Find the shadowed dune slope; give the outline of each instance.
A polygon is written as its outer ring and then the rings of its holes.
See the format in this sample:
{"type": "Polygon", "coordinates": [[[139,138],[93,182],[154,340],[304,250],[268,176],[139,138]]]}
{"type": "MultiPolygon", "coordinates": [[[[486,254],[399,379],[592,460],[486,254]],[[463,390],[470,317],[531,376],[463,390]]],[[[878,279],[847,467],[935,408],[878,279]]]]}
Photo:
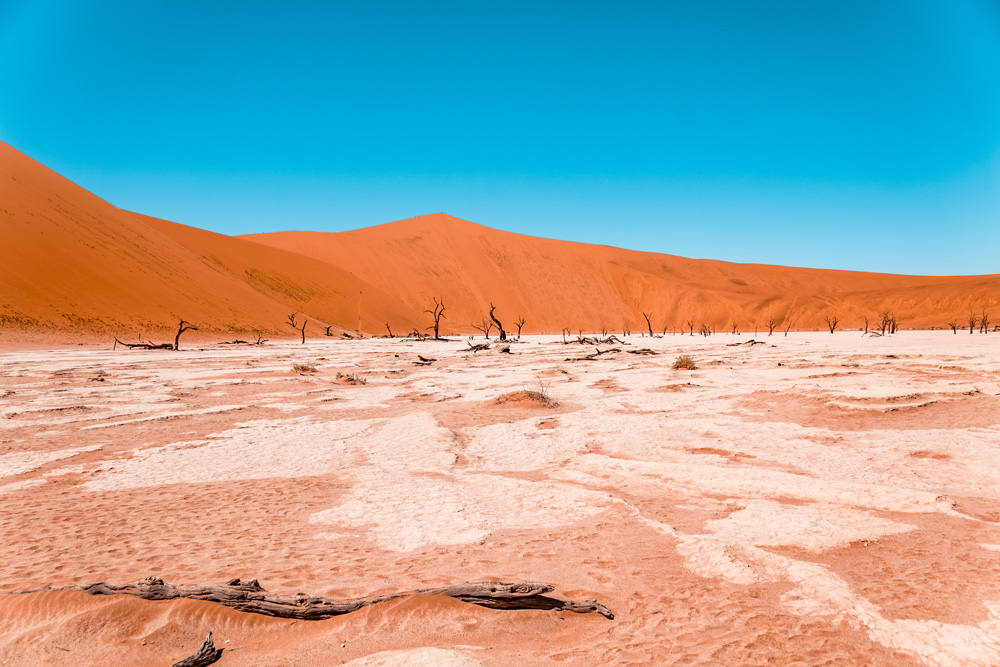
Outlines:
{"type": "Polygon", "coordinates": [[[165,333],[181,318],[194,322],[203,332],[291,332],[286,323],[286,316],[296,309],[317,320],[351,329],[356,328],[359,292],[364,291],[364,307],[373,321],[416,322],[397,301],[345,271],[312,259],[250,242],[124,211],[106,202],[11,147],[0,142],[0,314],[0,327],[8,329],[55,330],[97,333],[165,333]]]}
{"type": "Polygon", "coordinates": [[[642,311],[651,312],[654,329],[683,328],[687,320],[726,330],[735,320],[743,331],[754,329],[753,319],[761,326],[772,316],[784,326],[790,317],[792,328],[821,328],[827,315],[838,316],[842,327],[863,327],[865,314],[874,319],[881,311],[893,311],[904,327],[944,326],[946,320],[996,305],[1000,290],[1000,276],[926,277],[727,263],[532,237],[496,230],[440,213],[342,233],[285,232],[244,236],[254,241],[320,259],[343,268],[387,291],[415,310],[430,308],[433,296],[442,296],[447,304],[445,328],[467,331],[487,313],[491,300],[507,329],[519,315],[527,318],[525,332],[557,332],[563,329],[645,329],[642,311]]]}

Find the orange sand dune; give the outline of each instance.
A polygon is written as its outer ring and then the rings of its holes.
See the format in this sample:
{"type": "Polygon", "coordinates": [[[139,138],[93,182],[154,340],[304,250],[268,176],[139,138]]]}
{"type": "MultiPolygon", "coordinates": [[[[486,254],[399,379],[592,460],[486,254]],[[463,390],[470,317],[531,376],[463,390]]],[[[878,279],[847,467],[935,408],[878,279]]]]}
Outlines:
{"type": "Polygon", "coordinates": [[[510,329],[519,315],[527,320],[525,332],[558,332],[563,328],[591,330],[645,329],[642,311],[651,313],[655,329],[684,327],[686,321],[727,329],[735,320],[742,330],[753,330],[755,318],[760,327],[769,317],[798,329],[823,327],[827,314],[839,317],[842,327],[864,326],[864,316],[893,310],[903,327],[944,326],[948,318],[965,316],[971,309],[996,307],[1000,276],[926,277],[727,263],[532,237],[500,231],[443,214],[435,214],[344,233],[286,232],[243,236],[254,241],[320,259],[353,273],[395,296],[416,311],[430,307],[433,296],[443,296],[447,307],[444,324],[449,331],[471,331],[470,323],[479,323],[493,301],[505,326],[510,329]]]}
{"type": "MultiPolygon", "coordinates": [[[[202,332],[279,332],[294,334],[286,324],[286,315],[298,310],[317,320],[351,329],[357,326],[359,292],[364,292],[364,309],[377,321],[391,319],[403,325],[417,322],[396,301],[345,271],[312,259],[241,240],[120,210],[7,145],[0,143],[0,231],[0,327],[5,329],[56,330],[97,333],[163,333],[183,318],[196,324],[202,332]]],[[[306,332],[317,336],[321,331],[315,328],[306,332]]]]}
{"type": "Polygon", "coordinates": [[[428,325],[433,296],[443,297],[447,306],[444,332],[468,332],[486,316],[491,301],[509,330],[519,316],[527,320],[525,332],[644,329],[643,312],[651,313],[655,330],[708,326],[718,330],[763,328],[767,320],[797,329],[821,328],[827,314],[840,318],[841,328],[862,326],[865,317],[892,310],[904,327],[944,326],[947,320],[997,306],[1000,276],[925,277],[738,264],[687,258],[511,234],[440,213],[344,233],[287,232],[230,237],[118,209],[7,145],[0,143],[0,233],[0,328],[30,336],[43,331],[165,335],[181,317],[196,324],[202,332],[293,334],[286,324],[287,314],[300,310],[315,322],[309,333],[319,335],[325,324],[380,333],[388,322],[397,333],[428,325]]]}

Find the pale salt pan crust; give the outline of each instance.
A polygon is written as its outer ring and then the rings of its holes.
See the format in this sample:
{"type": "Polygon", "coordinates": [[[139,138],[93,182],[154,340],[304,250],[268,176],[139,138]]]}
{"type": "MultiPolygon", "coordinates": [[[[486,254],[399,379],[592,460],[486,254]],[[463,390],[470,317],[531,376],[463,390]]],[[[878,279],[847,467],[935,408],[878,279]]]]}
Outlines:
{"type": "MultiPolygon", "coordinates": [[[[259,576],[269,590],[346,597],[481,579],[543,581],[557,584],[567,597],[600,599],[617,613],[615,621],[549,612],[500,613],[442,601],[415,601],[342,618],[333,631],[219,617],[173,602],[151,608],[148,626],[99,624],[111,608],[142,603],[85,598],[29,603],[35,596],[1,598],[0,629],[0,654],[20,655],[27,642],[52,664],[97,664],[51,647],[54,641],[90,646],[109,663],[137,663],[170,627],[171,656],[183,657],[213,628],[233,666],[263,664],[313,665],[320,654],[331,662],[429,660],[437,664],[749,664],[994,665],[1000,661],[1000,357],[993,337],[909,332],[881,340],[852,334],[767,337],[768,346],[726,346],[747,337],[629,337],[628,343],[660,352],[647,358],[617,352],[577,363],[591,348],[536,338],[512,346],[512,355],[464,352],[462,343],[374,341],[287,343],[161,355],[76,349],[0,355],[2,425],[0,591],[101,580],[126,581],[156,573],[179,583],[210,583],[238,576],[259,576]],[[495,404],[497,396],[529,387],[545,390],[559,407],[495,404]],[[696,357],[698,371],[674,371],[671,362],[681,353],[696,357]],[[338,385],[336,372],[360,372],[366,385],[338,385]],[[316,374],[292,373],[293,359],[316,364],[316,374]],[[417,353],[439,359],[430,366],[413,366],[417,353]]],[[[130,605],[125,619],[148,613],[130,605]]]]}

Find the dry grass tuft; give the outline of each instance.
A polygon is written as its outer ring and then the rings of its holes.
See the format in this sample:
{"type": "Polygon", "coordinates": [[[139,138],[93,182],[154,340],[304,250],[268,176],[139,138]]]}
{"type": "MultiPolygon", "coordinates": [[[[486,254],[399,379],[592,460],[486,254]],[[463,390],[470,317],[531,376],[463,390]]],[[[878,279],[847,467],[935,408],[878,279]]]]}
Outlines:
{"type": "Polygon", "coordinates": [[[341,384],[354,385],[363,385],[367,384],[367,379],[361,375],[353,374],[346,374],[338,372],[335,379],[341,384]]]}
{"type": "Polygon", "coordinates": [[[695,370],[697,367],[693,358],[688,355],[679,355],[673,364],[672,368],[676,370],[695,370]]]}
{"type": "Polygon", "coordinates": [[[318,369],[314,366],[306,364],[298,363],[293,364],[293,372],[301,374],[310,373],[317,373],[318,369]]]}

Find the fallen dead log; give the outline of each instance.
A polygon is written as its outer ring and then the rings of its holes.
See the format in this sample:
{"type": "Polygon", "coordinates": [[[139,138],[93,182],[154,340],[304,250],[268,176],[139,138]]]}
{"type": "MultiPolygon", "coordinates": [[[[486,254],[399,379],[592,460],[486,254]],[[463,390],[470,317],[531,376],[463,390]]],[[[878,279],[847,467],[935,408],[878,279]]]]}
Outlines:
{"type": "Polygon", "coordinates": [[[735,343],[727,344],[727,346],[751,346],[762,344],[767,344],[763,341],[757,341],[753,339],[743,342],[739,342],[735,343]]]}
{"type": "Polygon", "coordinates": [[[597,359],[600,355],[621,352],[621,348],[611,348],[603,351],[598,348],[593,353],[577,358],[567,358],[563,361],[569,362],[580,361],[588,361],[597,359]]]}
{"type": "Polygon", "coordinates": [[[214,644],[212,632],[209,632],[204,642],[196,653],[172,665],[172,667],[205,667],[214,663],[220,659],[224,649],[217,649],[214,644]]]}
{"type": "Polygon", "coordinates": [[[117,345],[121,345],[133,349],[133,348],[151,350],[163,349],[172,350],[174,349],[174,345],[170,343],[159,344],[147,343],[137,343],[133,344],[122,342],[115,337],[115,343],[112,350],[116,349],[117,345]]]}
{"type": "Polygon", "coordinates": [[[398,598],[428,595],[445,595],[467,603],[490,608],[512,610],[523,609],[564,610],[579,613],[597,613],[611,620],[615,617],[607,607],[595,600],[562,600],[545,595],[554,589],[552,585],[534,583],[468,582],[441,587],[347,600],[335,600],[302,594],[286,595],[268,593],[255,578],[245,582],[235,579],[221,585],[178,586],[166,583],[158,577],[149,577],[139,581],[122,585],[100,583],[22,591],[23,594],[53,591],[78,590],[93,595],[130,595],[149,600],[193,599],[214,602],[239,611],[276,617],[304,620],[320,620],[352,612],[367,606],[398,598]]]}
{"type": "Polygon", "coordinates": [[[483,351],[490,349],[490,343],[485,343],[475,344],[469,343],[469,347],[465,351],[470,351],[474,352],[483,351]]]}
{"type": "Polygon", "coordinates": [[[626,350],[627,353],[639,355],[654,355],[658,354],[658,353],[648,348],[641,348],[633,350],[626,350]]]}
{"type": "Polygon", "coordinates": [[[438,360],[435,358],[425,357],[418,354],[418,361],[413,363],[414,365],[423,366],[427,366],[438,360]]]}

